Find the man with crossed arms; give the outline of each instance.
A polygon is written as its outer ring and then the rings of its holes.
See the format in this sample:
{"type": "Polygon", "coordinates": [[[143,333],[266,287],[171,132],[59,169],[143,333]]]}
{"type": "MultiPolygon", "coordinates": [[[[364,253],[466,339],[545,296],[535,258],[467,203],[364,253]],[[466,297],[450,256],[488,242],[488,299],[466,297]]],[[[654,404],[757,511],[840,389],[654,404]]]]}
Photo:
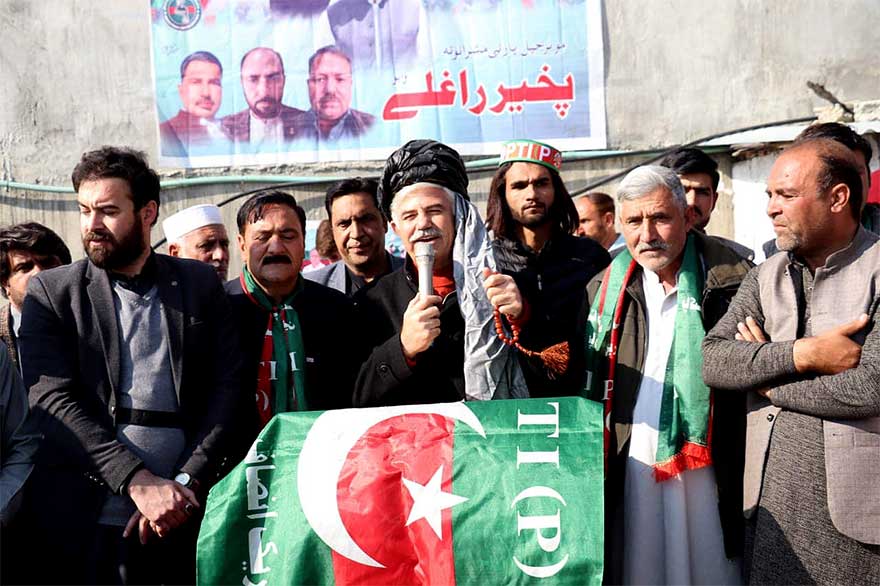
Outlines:
{"type": "Polygon", "coordinates": [[[751,583],[825,583],[880,584],[880,330],[875,326],[880,298],[880,239],[859,225],[863,187],[859,172],[863,166],[849,149],[831,139],[797,140],[774,164],[767,183],[768,207],[780,251],[748,275],[728,312],[703,341],[705,382],[730,395],[747,395],[748,417],[743,509],[749,520],[745,564],[751,583]]]}

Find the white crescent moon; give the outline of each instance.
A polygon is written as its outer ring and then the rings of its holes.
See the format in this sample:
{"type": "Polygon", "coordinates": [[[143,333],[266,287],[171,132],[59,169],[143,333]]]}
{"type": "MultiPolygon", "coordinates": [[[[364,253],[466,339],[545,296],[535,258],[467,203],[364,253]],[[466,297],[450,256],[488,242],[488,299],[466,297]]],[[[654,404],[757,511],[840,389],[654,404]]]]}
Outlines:
{"type": "Polygon", "coordinates": [[[351,560],[369,566],[382,568],[386,567],[369,556],[354,541],[342,522],[337,501],[337,489],[338,479],[349,452],[364,433],[378,423],[397,416],[408,414],[436,414],[465,423],[481,436],[486,437],[483,427],[472,411],[461,402],[424,405],[409,405],[375,408],[334,410],[323,413],[315,421],[304,440],[298,463],[297,480],[300,504],[308,522],[320,539],[333,550],[351,560]]]}

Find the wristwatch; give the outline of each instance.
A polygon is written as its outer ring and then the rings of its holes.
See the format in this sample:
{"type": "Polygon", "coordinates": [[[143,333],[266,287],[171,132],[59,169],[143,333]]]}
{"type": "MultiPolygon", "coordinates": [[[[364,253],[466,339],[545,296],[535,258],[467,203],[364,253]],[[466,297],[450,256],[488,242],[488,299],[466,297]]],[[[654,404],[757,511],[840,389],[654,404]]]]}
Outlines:
{"type": "Polygon", "coordinates": [[[174,477],[174,481],[178,483],[187,488],[193,488],[195,480],[191,475],[185,472],[180,472],[174,477]]]}

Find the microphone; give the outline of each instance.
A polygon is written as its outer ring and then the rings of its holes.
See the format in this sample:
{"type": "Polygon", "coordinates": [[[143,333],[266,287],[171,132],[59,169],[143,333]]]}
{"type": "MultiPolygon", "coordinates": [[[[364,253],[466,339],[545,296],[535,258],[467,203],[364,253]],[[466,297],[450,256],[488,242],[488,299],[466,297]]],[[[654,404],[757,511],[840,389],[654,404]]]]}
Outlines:
{"type": "Polygon", "coordinates": [[[419,241],[415,243],[414,251],[416,264],[418,269],[419,281],[419,294],[424,297],[434,294],[432,281],[435,252],[433,242],[419,241]]]}

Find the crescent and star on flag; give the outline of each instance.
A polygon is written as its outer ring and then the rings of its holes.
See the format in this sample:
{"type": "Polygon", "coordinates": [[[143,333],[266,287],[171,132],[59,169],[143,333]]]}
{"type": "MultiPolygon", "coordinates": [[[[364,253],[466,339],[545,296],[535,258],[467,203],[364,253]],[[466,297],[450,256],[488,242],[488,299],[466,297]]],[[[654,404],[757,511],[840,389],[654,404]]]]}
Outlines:
{"type": "MultiPolygon", "coordinates": [[[[446,404],[394,406],[379,410],[363,410],[349,409],[325,412],[317,418],[306,436],[299,458],[297,477],[299,500],[305,517],[317,536],[335,552],[355,562],[373,567],[384,568],[384,564],[368,555],[354,540],[343,523],[337,500],[337,486],[340,474],[350,451],[364,434],[372,427],[384,421],[398,416],[412,414],[433,414],[462,422],[484,438],[486,434],[478,418],[463,402],[446,404]]],[[[406,526],[424,518],[438,538],[442,539],[441,512],[464,502],[468,498],[441,491],[443,468],[442,464],[425,485],[406,479],[401,480],[413,499],[413,504],[406,526]]]]}
{"type": "Polygon", "coordinates": [[[413,500],[413,505],[406,523],[406,527],[421,519],[425,519],[438,538],[442,540],[441,514],[443,510],[448,509],[468,500],[468,498],[441,491],[441,483],[443,472],[443,467],[441,464],[425,486],[402,477],[402,482],[409,492],[413,500]]]}

